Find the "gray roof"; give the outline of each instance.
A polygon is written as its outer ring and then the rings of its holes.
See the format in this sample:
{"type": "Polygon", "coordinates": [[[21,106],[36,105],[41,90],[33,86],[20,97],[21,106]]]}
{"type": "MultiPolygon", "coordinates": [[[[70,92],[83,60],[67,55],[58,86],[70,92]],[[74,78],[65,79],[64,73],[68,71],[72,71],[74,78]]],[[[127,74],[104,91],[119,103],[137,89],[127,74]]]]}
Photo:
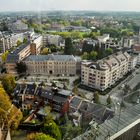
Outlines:
{"type": "MultiPolygon", "coordinates": [[[[100,125],[99,126],[99,130],[98,130],[100,135],[97,138],[96,136],[96,140],[104,140],[108,135],[108,133],[111,137],[112,136],[134,122],[140,118],[140,104],[133,106],[127,109],[119,115],[117,115],[111,119],[110,120],[106,120],[105,122],[100,125]]],[[[91,130],[87,131],[83,134],[73,139],[74,140],[79,140],[83,139],[83,140],[87,138],[87,136],[90,132],[93,133],[90,131],[91,130]]]]}
{"type": "Polygon", "coordinates": [[[6,63],[14,63],[18,61],[19,61],[19,55],[9,54],[8,55],[6,61],[6,63]]]}
{"type": "Polygon", "coordinates": [[[50,54],[48,55],[31,55],[24,60],[27,61],[42,61],[53,60],[56,61],[54,60],[61,61],[76,61],[74,56],[72,55],[56,55],[50,54]]]}
{"type": "Polygon", "coordinates": [[[29,42],[25,44],[22,44],[18,47],[12,52],[10,53],[16,55],[20,52],[30,44],[30,42],[29,42]]]}
{"type": "Polygon", "coordinates": [[[68,90],[62,90],[64,89],[60,90],[59,89],[58,94],[66,96],[70,96],[72,93],[72,92],[68,90]]]}

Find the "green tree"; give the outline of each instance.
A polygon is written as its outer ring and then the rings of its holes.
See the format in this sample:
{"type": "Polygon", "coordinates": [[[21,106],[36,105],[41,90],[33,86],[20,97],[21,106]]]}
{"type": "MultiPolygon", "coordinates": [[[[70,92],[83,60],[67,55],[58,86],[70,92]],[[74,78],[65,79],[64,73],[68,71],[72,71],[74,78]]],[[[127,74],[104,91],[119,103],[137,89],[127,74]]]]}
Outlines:
{"type": "Polygon", "coordinates": [[[88,60],[89,58],[89,54],[86,52],[84,52],[82,56],[81,56],[83,60],[88,60]]]}
{"type": "Polygon", "coordinates": [[[25,74],[27,70],[27,67],[25,63],[21,61],[16,63],[16,67],[15,67],[17,71],[18,74],[25,74]]]}
{"type": "Polygon", "coordinates": [[[7,50],[6,52],[2,54],[1,59],[2,57],[2,62],[5,63],[8,55],[9,53],[7,50]]]}
{"type": "Polygon", "coordinates": [[[94,48],[93,44],[90,44],[86,42],[88,41],[84,41],[82,49],[83,54],[85,52],[89,53],[94,50],[94,48]]]}
{"type": "Polygon", "coordinates": [[[47,135],[43,133],[30,133],[32,134],[28,134],[26,140],[57,140],[53,138],[48,135],[47,135]]]}
{"type": "Polygon", "coordinates": [[[100,103],[100,101],[99,92],[95,92],[94,95],[94,102],[98,104],[100,103]]]}
{"type": "Polygon", "coordinates": [[[46,120],[43,127],[43,132],[50,135],[52,137],[56,139],[57,140],[61,140],[62,138],[60,130],[56,123],[52,120],[46,120]]]}
{"type": "Polygon", "coordinates": [[[44,48],[42,51],[42,55],[47,55],[49,52],[49,48],[44,48]]]}
{"type": "Polygon", "coordinates": [[[71,38],[67,38],[66,37],[65,42],[64,54],[68,55],[72,55],[74,52],[74,50],[72,40],[71,38]]]}
{"type": "Polygon", "coordinates": [[[73,89],[73,93],[76,95],[78,95],[78,88],[76,84],[73,89]]]}
{"type": "Polygon", "coordinates": [[[109,95],[107,99],[107,105],[110,105],[112,102],[111,96],[109,95]]]}
{"type": "Polygon", "coordinates": [[[72,38],[75,39],[82,39],[83,37],[81,33],[79,32],[72,32],[71,35],[72,38]]]}
{"type": "Polygon", "coordinates": [[[22,44],[21,40],[18,40],[17,43],[17,47],[21,45],[22,44]]]}
{"type": "Polygon", "coordinates": [[[79,126],[73,126],[71,119],[70,121],[67,114],[66,113],[63,120],[65,121],[65,124],[62,126],[61,127],[63,138],[65,140],[70,140],[77,136],[81,133],[81,127],[79,126]]]}
{"type": "Polygon", "coordinates": [[[25,45],[28,41],[28,39],[26,38],[25,39],[24,37],[23,42],[25,45]]]}
{"type": "Polygon", "coordinates": [[[11,75],[6,75],[2,77],[1,78],[1,83],[3,87],[6,92],[6,94],[7,92],[9,96],[11,96],[14,90],[16,84],[15,83],[15,77],[11,75]]]}
{"type": "Polygon", "coordinates": [[[108,49],[105,49],[105,55],[107,56],[112,54],[113,52],[114,51],[110,48],[106,48],[108,49]]]}
{"type": "Polygon", "coordinates": [[[97,56],[98,55],[96,51],[92,51],[90,54],[90,59],[92,60],[96,60],[97,56]]]}

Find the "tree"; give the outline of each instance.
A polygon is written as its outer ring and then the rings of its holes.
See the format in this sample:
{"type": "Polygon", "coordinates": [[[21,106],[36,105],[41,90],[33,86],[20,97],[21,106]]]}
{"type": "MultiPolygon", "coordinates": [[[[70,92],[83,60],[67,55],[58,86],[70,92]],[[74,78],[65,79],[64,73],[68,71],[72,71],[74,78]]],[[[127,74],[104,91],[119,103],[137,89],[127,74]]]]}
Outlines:
{"type": "Polygon", "coordinates": [[[16,129],[18,126],[23,116],[22,117],[22,112],[13,105],[12,105],[8,96],[2,86],[0,86],[0,123],[6,122],[4,123],[8,124],[8,126],[9,128],[16,129]]]}
{"type": "Polygon", "coordinates": [[[89,56],[91,60],[96,60],[97,56],[98,55],[96,51],[92,51],[90,54],[90,56],[89,56]]]}
{"type": "Polygon", "coordinates": [[[71,140],[72,139],[81,133],[81,127],[79,126],[73,126],[73,124],[71,120],[70,121],[67,114],[66,113],[63,119],[63,120],[65,124],[62,126],[61,127],[63,138],[65,140],[71,140]]]}
{"type": "Polygon", "coordinates": [[[42,51],[43,56],[44,55],[47,55],[49,52],[49,48],[44,48],[42,51]]]}
{"type": "Polygon", "coordinates": [[[110,105],[112,102],[111,96],[109,95],[107,99],[107,105],[110,105]]]}
{"type": "Polygon", "coordinates": [[[73,89],[73,93],[76,95],[78,95],[78,88],[76,84],[73,89]]]}
{"type": "Polygon", "coordinates": [[[68,55],[72,55],[74,53],[73,42],[72,44],[72,39],[70,37],[65,39],[65,43],[64,54],[68,55]]]}
{"type": "Polygon", "coordinates": [[[21,45],[22,44],[21,40],[18,40],[17,43],[17,47],[21,45]]]}
{"type": "Polygon", "coordinates": [[[23,42],[25,45],[28,41],[28,39],[26,38],[25,39],[24,37],[23,42]]]}
{"type": "Polygon", "coordinates": [[[84,52],[82,56],[81,56],[83,60],[88,60],[89,58],[89,54],[86,52],[84,52]]]}
{"type": "Polygon", "coordinates": [[[89,53],[94,50],[94,48],[93,44],[88,44],[87,41],[84,41],[82,49],[83,54],[85,52],[89,53]]]}
{"type": "Polygon", "coordinates": [[[43,129],[42,129],[44,133],[49,134],[49,135],[57,140],[61,140],[62,137],[61,134],[60,130],[56,123],[52,120],[49,120],[47,119],[44,124],[43,129]]]}
{"type": "Polygon", "coordinates": [[[48,135],[47,135],[43,133],[32,133],[27,135],[27,140],[57,140],[53,138],[48,135]]]}
{"type": "Polygon", "coordinates": [[[10,97],[13,92],[16,84],[15,83],[15,77],[11,75],[6,75],[1,78],[1,83],[3,87],[6,92],[6,94],[7,92],[10,97]]]}
{"type": "Polygon", "coordinates": [[[17,71],[18,74],[25,74],[27,70],[27,67],[25,63],[21,61],[16,63],[16,67],[15,67],[17,71]]]}
{"type": "Polygon", "coordinates": [[[79,32],[72,32],[71,35],[72,38],[75,39],[82,39],[83,37],[81,33],[79,32]]]}
{"type": "Polygon", "coordinates": [[[96,103],[100,103],[99,93],[97,92],[95,92],[94,95],[94,102],[96,103]]]}
{"type": "Polygon", "coordinates": [[[105,55],[107,56],[112,54],[113,52],[114,51],[110,48],[106,48],[108,49],[105,49],[105,55]]]}
{"type": "Polygon", "coordinates": [[[5,63],[8,55],[9,53],[7,50],[6,52],[2,54],[1,59],[2,57],[2,62],[5,63]]]}

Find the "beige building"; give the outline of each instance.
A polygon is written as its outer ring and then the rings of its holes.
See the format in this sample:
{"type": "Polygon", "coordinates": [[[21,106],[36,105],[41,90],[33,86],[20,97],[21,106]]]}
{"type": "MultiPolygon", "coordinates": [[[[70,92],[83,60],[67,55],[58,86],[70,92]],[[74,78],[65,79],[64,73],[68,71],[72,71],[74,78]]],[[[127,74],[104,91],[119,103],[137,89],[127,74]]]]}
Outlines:
{"type": "Polygon", "coordinates": [[[26,64],[28,69],[28,73],[32,75],[55,75],[55,76],[59,75],[72,76],[76,75],[76,58],[74,56],[70,55],[55,55],[52,54],[48,55],[31,55],[24,61],[26,64]]]}
{"type": "Polygon", "coordinates": [[[109,56],[108,57],[103,59],[96,62],[90,62],[84,61],[82,62],[81,71],[81,83],[84,85],[88,86],[92,88],[98,89],[103,91],[112,85],[117,81],[122,78],[125,74],[127,74],[130,68],[129,67],[129,61],[131,57],[128,53],[125,52],[125,53],[120,52],[109,56]]]}
{"type": "Polygon", "coordinates": [[[20,61],[24,59],[30,55],[30,54],[33,55],[38,55],[40,52],[40,50],[42,46],[42,36],[38,35],[40,36],[36,36],[32,41],[32,43],[30,42],[26,43],[28,44],[23,44],[20,46],[15,50],[9,54],[8,54],[6,62],[6,67],[7,73],[13,74],[17,74],[15,67],[16,67],[16,62],[20,61]]]}

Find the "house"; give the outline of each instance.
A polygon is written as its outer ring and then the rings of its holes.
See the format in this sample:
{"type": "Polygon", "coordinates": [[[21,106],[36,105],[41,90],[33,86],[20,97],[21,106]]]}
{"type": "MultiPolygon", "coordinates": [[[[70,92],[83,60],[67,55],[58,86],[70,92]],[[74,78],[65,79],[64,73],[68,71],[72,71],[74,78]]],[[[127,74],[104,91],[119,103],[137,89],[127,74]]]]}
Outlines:
{"type": "Polygon", "coordinates": [[[72,92],[71,91],[63,90],[59,89],[61,90],[54,89],[50,89],[46,88],[47,89],[42,89],[42,93],[41,96],[44,100],[45,105],[48,105],[52,107],[52,111],[53,110],[60,113],[64,114],[64,113],[68,112],[69,108],[69,102],[72,96],[72,92]]]}
{"type": "Polygon", "coordinates": [[[113,117],[114,112],[111,110],[103,106],[98,104],[92,103],[91,102],[80,97],[75,96],[71,99],[70,103],[69,112],[70,117],[75,121],[73,122],[76,122],[82,125],[87,125],[93,120],[99,124],[103,123],[105,120],[110,118],[113,117]]]}
{"type": "Polygon", "coordinates": [[[13,103],[19,106],[23,110],[28,110],[35,109],[40,102],[40,105],[47,105],[51,107],[54,111],[64,114],[64,113],[68,112],[69,108],[69,103],[72,97],[72,92],[67,90],[60,89],[49,87],[50,86],[43,87],[39,85],[38,86],[34,84],[17,84],[15,89],[14,92],[14,98],[13,103]]]}

